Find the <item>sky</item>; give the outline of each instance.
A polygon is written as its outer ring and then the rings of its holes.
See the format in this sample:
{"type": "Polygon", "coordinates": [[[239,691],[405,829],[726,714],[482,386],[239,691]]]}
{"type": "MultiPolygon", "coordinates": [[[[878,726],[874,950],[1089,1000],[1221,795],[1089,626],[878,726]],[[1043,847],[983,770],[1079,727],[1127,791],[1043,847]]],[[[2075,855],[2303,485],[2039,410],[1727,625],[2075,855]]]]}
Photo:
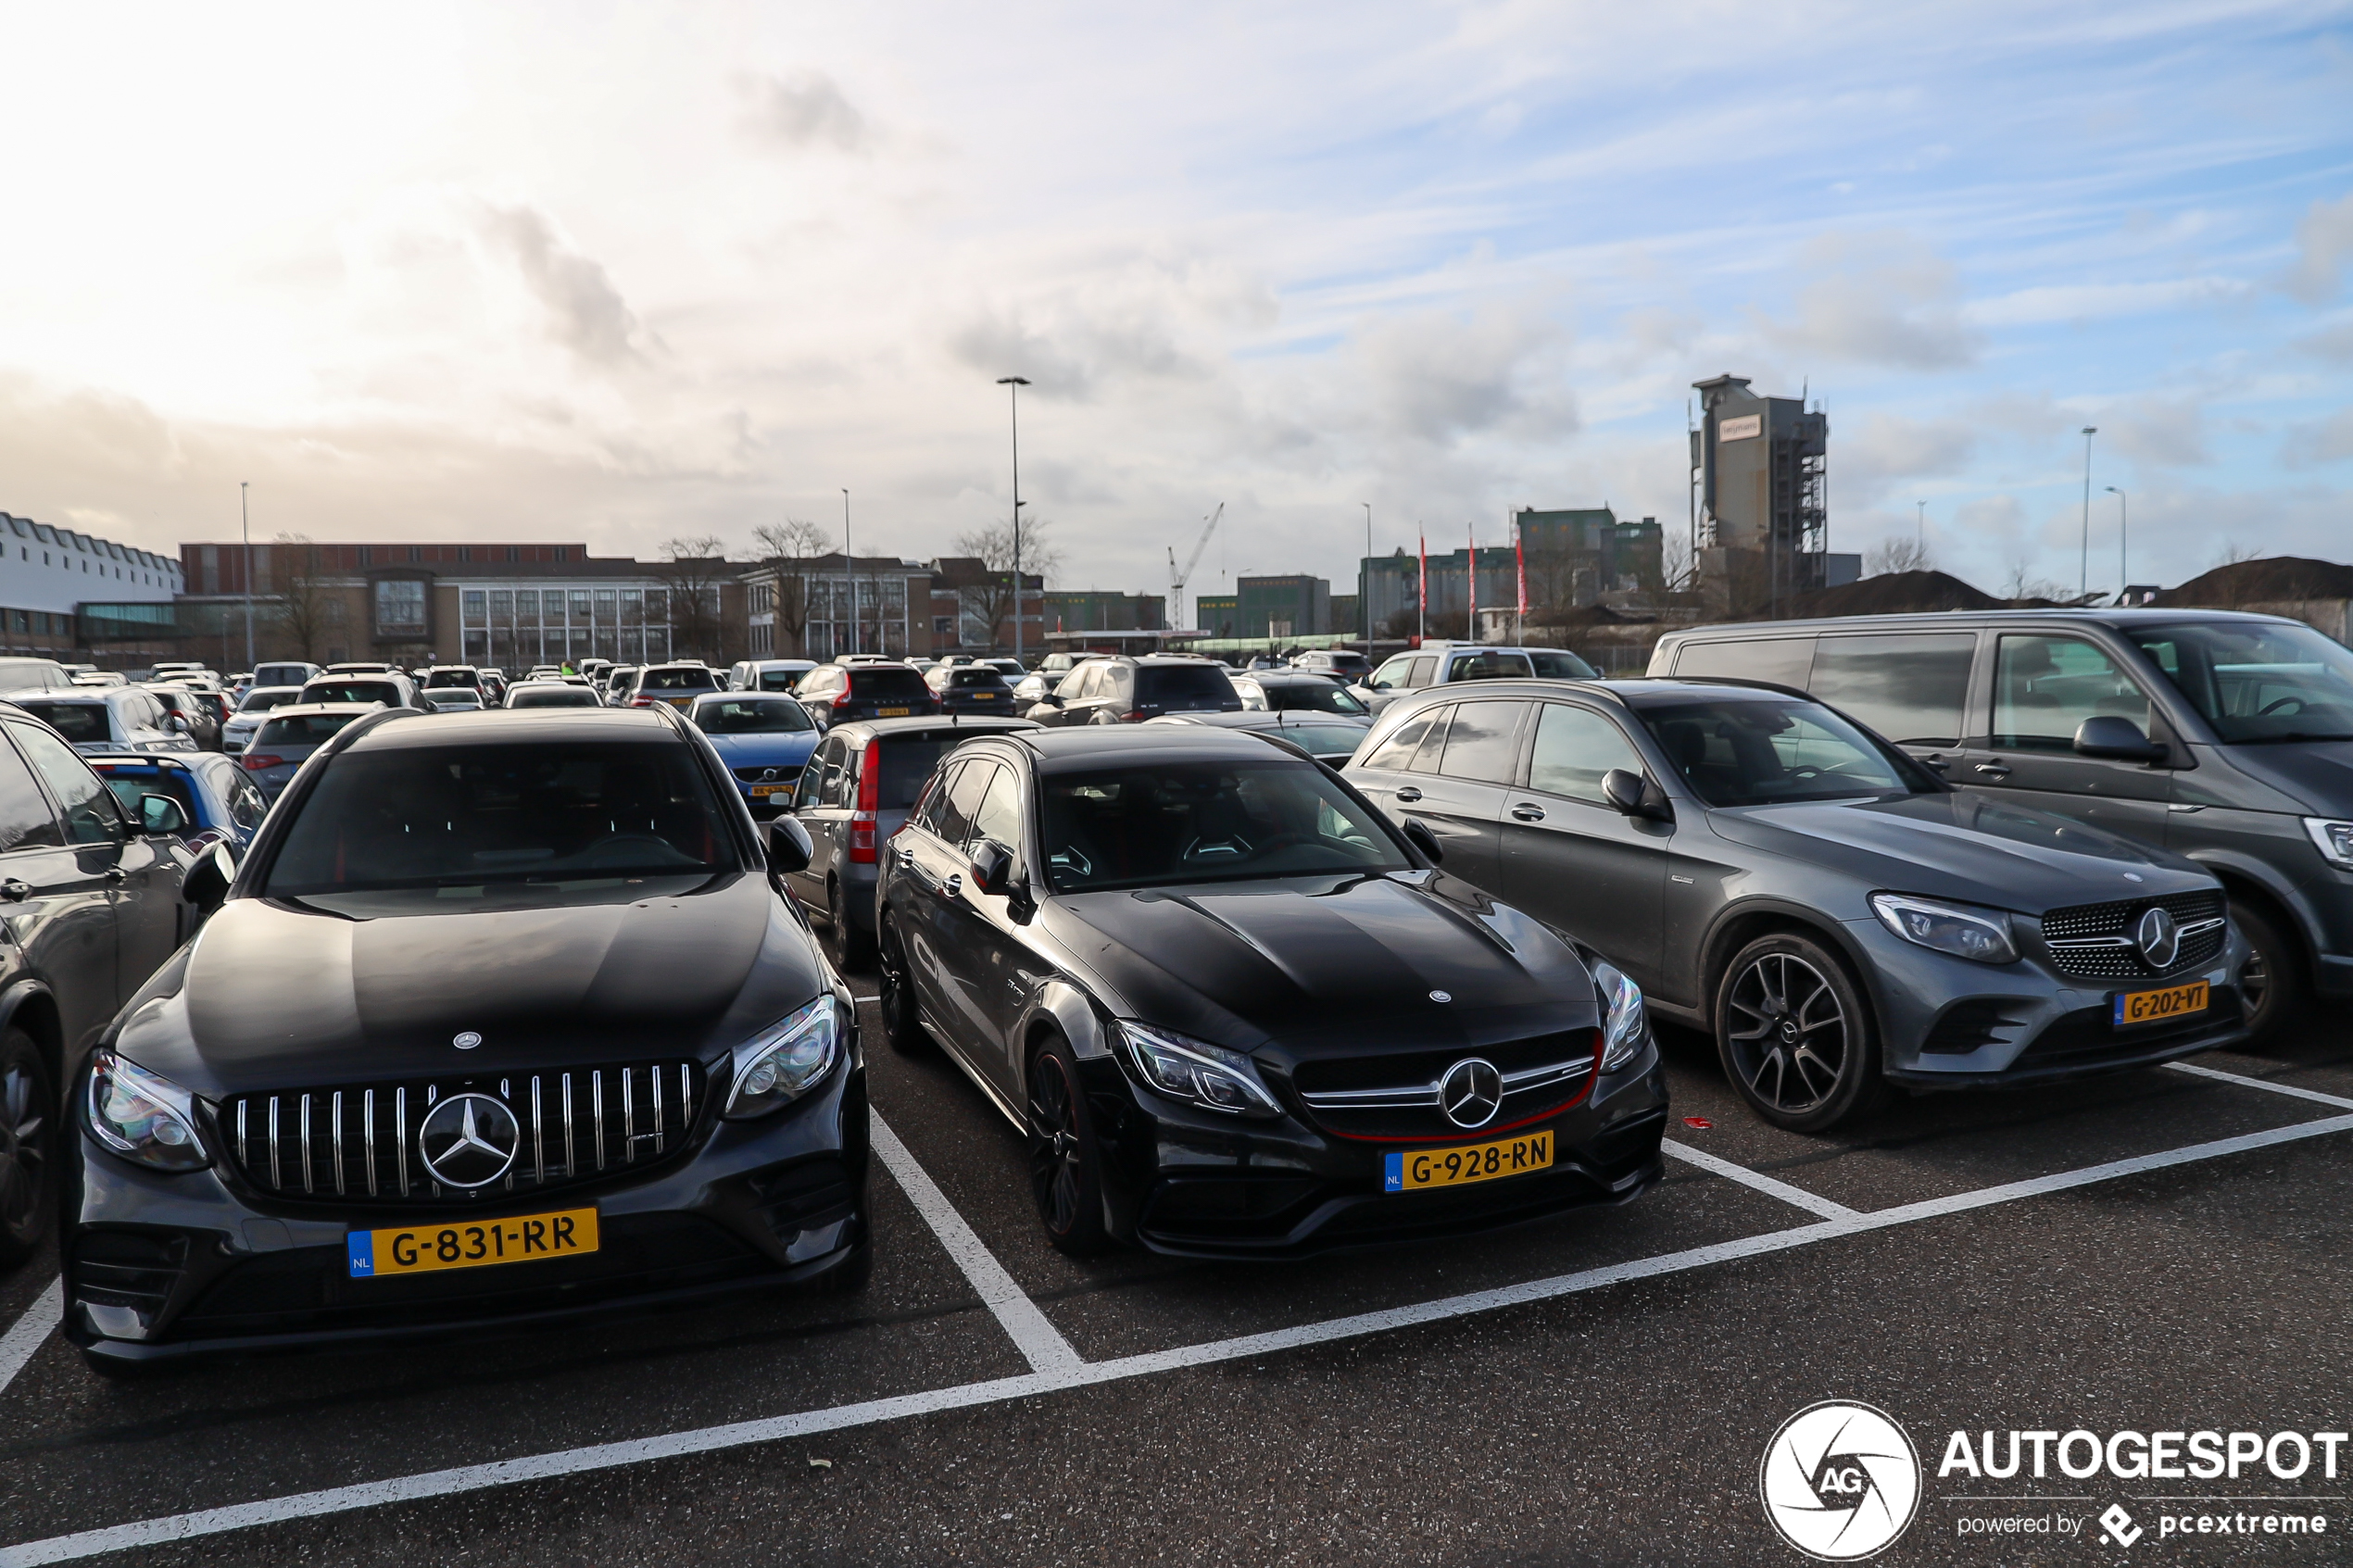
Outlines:
{"type": "Polygon", "coordinates": [[[1376,550],[1504,542],[1512,508],[1602,506],[1686,526],[1689,383],[1727,371],[1829,411],[1831,548],[1923,536],[1938,565],[1994,591],[2020,577],[2093,588],[2130,581],[2178,583],[2233,551],[2353,558],[2353,5],[2159,0],[2065,6],[1445,4],[835,6],[514,4],[60,7],[4,0],[10,134],[0,144],[0,509],[158,550],[237,536],[243,481],[255,538],[585,540],[598,553],[656,555],[666,539],[713,536],[742,557],[760,523],[805,518],[867,552],[928,559],[1011,511],[1008,375],[1020,375],[1020,495],[1061,558],[1054,586],[1162,592],[1223,503],[1188,592],[1215,592],[1240,573],[1310,571],[1353,591],[1369,506],[1376,550]]]}

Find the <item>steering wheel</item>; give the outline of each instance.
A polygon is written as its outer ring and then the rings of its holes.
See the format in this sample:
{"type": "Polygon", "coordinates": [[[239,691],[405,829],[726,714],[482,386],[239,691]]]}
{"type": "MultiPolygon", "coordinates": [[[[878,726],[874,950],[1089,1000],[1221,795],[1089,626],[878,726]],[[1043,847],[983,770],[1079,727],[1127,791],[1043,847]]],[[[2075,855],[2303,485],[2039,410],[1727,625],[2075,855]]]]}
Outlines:
{"type": "Polygon", "coordinates": [[[1251,857],[1259,852],[1259,847],[1238,834],[1211,843],[1198,836],[1188,842],[1178,857],[1181,863],[1198,863],[1205,854],[1213,854],[1221,858],[1229,856],[1238,861],[1251,857]]]}
{"type": "Polygon", "coordinates": [[[2302,713],[2308,705],[2304,697],[2291,695],[2275,699],[2259,710],[2259,716],[2270,716],[2282,711],[2292,704],[2294,712],[2302,713]]]}

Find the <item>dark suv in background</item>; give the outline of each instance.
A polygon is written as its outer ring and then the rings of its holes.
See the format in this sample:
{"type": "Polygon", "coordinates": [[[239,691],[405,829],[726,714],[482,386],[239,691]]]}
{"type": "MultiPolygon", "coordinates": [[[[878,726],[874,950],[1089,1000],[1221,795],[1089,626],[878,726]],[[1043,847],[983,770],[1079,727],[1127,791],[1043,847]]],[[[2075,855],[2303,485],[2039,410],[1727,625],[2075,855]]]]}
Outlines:
{"type": "Polygon", "coordinates": [[[2253,1036],[2275,1036],[2312,997],[2353,999],[2353,651],[2299,621],[2235,612],[2151,608],[1904,615],[1698,628],[1664,636],[1650,666],[1652,674],[1736,676],[1803,688],[1873,728],[1957,785],[1987,797],[2061,814],[2201,862],[2228,890],[2231,920],[2255,951],[2244,979],[2253,1036]]]}
{"type": "Polygon", "coordinates": [[[823,664],[803,676],[794,693],[821,730],[851,721],[927,716],[940,712],[940,701],[918,671],[900,661],[823,664]]]}
{"type": "Polygon", "coordinates": [[[1143,721],[1170,712],[1241,711],[1244,702],[1222,665],[1192,656],[1150,656],[1139,658],[1112,657],[1090,659],[1075,667],[1058,686],[1027,711],[1027,718],[1049,727],[1143,721]]]}

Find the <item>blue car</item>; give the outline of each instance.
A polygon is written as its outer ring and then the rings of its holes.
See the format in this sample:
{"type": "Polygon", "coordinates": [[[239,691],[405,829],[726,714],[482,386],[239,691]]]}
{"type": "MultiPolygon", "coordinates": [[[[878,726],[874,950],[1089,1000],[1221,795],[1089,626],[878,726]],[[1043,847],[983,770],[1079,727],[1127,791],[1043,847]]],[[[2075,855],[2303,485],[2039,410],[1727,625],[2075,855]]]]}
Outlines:
{"type": "Polygon", "coordinates": [[[134,821],[142,820],[142,796],[163,796],[177,801],[192,824],[183,836],[191,848],[201,850],[215,841],[229,841],[240,854],[248,846],[268,810],[267,801],[233,758],[213,752],[165,752],[125,751],[88,756],[85,759],[107,784],[134,821]]]}
{"type": "Polygon", "coordinates": [[[710,739],[757,817],[773,814],[790,801],[802,770],[822,736],[801,704],[789,695],[746,692],[706,693],[693,698],[686,715],[710,739]]]}

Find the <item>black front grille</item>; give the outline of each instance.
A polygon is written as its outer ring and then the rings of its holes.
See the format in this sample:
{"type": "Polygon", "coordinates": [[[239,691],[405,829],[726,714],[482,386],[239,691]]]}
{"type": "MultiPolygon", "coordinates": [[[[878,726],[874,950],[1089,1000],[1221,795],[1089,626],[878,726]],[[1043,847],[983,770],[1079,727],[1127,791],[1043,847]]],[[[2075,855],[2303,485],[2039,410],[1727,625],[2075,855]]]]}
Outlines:
{"type": "Polygon", "coordinates": [[[1292,1072],[1291,1085],[1308,1120],[1340,1136],[1377,1140],[1457,1140],[1493,1135],[1493,1130],[1518,1125],[1580,1098],[1588,1088],[1596,1060],[1598,1030],[1580,1029],[1491,1045],[1302,1062],[1292,1072]],[[1466,1129],[1454,1123],[1440,1107],[1437,1087],[1449,1068],[1469,1057],[1484,1060],[1499,1070],[1504,1091],[1499,1108],[1480,1127],[1466,1129]]]}
{"type": "Polygon", "coordinates": [[[2047,911],[2042,918],[2042,934],[2055,967],[2068,975],[2098,980],[2126,980],[2148,978],[2207,965],[2222,950],[2228,936],[2224,895],[2218,890],[2071,907],[2047,911]],[[2132,932],[2144,912],[2152,908],[2165,908],[2183,929],[2175,962],[2161,970],[2147,964],[2133,943],[2132,932]]]}
{"type": "Polygon", "coordinates": [[[796,784],[802,771],[800,767],[792,765],[738,767],[733,770],[735,776],[743,783],[787,784],[796,784]]]}
{"type": "Polygon", "coordinates": [[[96,1229],[83,1233],[75,1240],[74,1274],[76,1298],[96,1304],[125,1307],[150,1316],[160,1311],[184,1269],[188,1244],[184,1235],[161,1236],[132,1231],[96,1229]]]}
{"type": "Polygon", "coordinates": [[[705,1098],[704,1075],[698,1063],[677,1061],[616,1064],[532,1073],[492,1073],[239,1095],[220,1104],[216,1127],[234,1164],[251,1185],[275,1197],[297,1200],[422,1202],[496,1197],[550,1189],[651,1162],[683,1148],[705,1098]],[[471,1189],[442,1184],[423,1163],[418,1135],[432,1108],[446,1097],[469,1093],[493,1097],[510,1108],[521,1130],[521,1141],[504,1175],[471,1189]]]}

